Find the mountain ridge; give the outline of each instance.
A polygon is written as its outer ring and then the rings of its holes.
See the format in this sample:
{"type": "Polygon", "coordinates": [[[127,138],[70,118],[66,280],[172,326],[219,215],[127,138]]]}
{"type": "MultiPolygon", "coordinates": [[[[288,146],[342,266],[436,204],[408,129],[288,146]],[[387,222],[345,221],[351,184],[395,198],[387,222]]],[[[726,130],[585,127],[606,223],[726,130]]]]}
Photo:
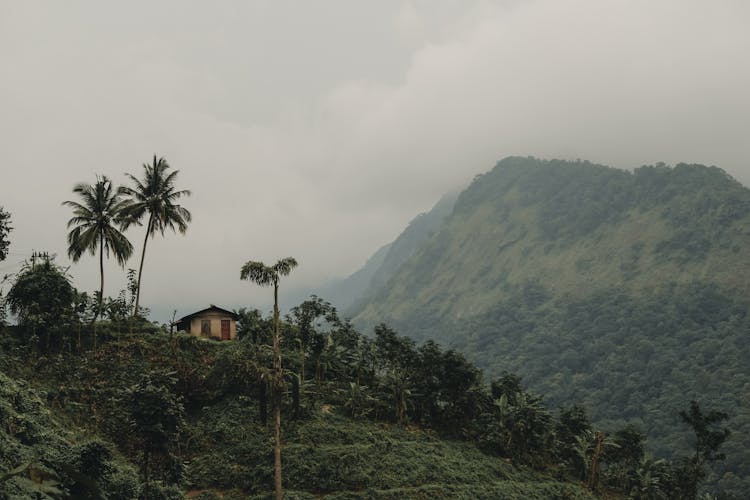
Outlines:
{"type": "Polygon", "coordinates": [[[545,394],[553,406],[583,400],[595,421],[615,425],[636,424],[654,436],[652,450],[666,452],[685,436],[675,430],[674,411],[678,406],[677,395],[709,401],[731,415],[735,432],[726,446],[737,458],[715,468],[711,480],[727,491],[750,491],[750,411],[744,403],[742,387],[750,387],[750,347],[744,339],[750,330],[750,255],[750,191],[719,168],[693,164],[643,166],[631,172],[585,162],[512,157],[500,161],[491,172],[478,176],[459,196],[451,214],[397,270],[386,287],[375,291],[353,314],[353,323],[364,332],[382,321],[418,341],[433,339],[463,352],[493,377],[507,370],[521,375],[532,390],[545,394]]]}
{"type": "Polygon", "coordinates": [[[737,267],[729,272],[724,263],[750,243],[750,192],[719,169],[683,164],[671,169],[665,166],[641,167],[632,173],[583,162],[577,163],[553,161],[538,163],[529,176],[522,165],[531,160],[512,157],[501,162],[489,173],[479,177],[458,197],[454,212],[419,251],[421,256],[409,261],[398,271],[402,278],[378,297],[390,298],[379,308],[377,298],[355,313],[355,320],[365,324],[369,318],[399,317],[406,298],[415,296],[420,307],[435,301],[437,290],[450,286],[454,299],[449,310],[432,311],[458,318],[484,310],[503,294],[477,297],[475,282],[460,277],[474,274],[487,291],[502,285],[521,286],[527,281],[541,281],[556,294],[566,293],[575,295],[600,283],[619,282],[630,290],[654,286],[654,273],[680,283],[688,283],[696,277],[721,277],[721,281],[745,293],[749,291],[750,266],[734,258],[737,267]],[[686,202],[687,195],[679,192],[707,180],[719,181],[730,193],[729,206],[718,203],[715,192],[703,192],[699,200],[686,202]],[[570,169],[574,175],[596,175],[582,184],[570,182],[556,168],[570,169]],[[430,275],[441,276],[441,285],[430,291],[419,285],[430,275]],[[526,263],[530,261],[545,264],[530,274],[526,263]],[[546,176],[544,188],[533,189],[533,183],[541,181],[546,176]],[[582,196],[590,202],[576,205],[575,196],[582,196]],[[738,234],[728,235],[729,229],[739,229],[738,234]],[[514,212],[512,220],[506,218],[511,208],[514,212]],[[500,190],[487,193],[488,185],[500,190]],[[618,269],[612,269],[611,260],[616,260],[618,269]]]}

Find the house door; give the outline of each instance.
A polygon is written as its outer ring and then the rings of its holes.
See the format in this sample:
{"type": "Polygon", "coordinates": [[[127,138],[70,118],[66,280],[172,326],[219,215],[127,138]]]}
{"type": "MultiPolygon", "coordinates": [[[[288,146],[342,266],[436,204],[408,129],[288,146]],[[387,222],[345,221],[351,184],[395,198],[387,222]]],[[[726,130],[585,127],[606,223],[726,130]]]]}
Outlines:
{"type": "Polygon", "coordinates": [[[224,340],[229,340],[230,338],[230,320],[221,320],[221,339],[224,340]]]}

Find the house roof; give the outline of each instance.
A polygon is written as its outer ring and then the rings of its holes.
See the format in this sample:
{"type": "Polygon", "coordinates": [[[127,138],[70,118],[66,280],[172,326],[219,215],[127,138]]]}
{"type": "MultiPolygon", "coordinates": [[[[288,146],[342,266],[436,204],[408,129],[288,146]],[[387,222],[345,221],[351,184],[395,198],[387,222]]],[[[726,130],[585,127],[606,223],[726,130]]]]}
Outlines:
{"type": "Polygon", "coordinates": [[[239,318],[238,315],[233,312],[216,306],[212,304],[208,308],[195,312],[178,319],[175,323],[186,321],[194,317],[205,313],[212,312],[217,312],[225,314],[231,317],[236,320],[239,318]]]}

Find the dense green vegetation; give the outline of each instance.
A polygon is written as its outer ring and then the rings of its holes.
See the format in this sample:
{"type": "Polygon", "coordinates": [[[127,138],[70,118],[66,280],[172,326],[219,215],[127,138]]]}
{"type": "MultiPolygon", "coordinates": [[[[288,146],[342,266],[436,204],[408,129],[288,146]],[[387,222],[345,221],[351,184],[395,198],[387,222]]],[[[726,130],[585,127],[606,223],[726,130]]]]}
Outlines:
{"type": "MultiPolygon", "coordinates": [[[[271,429],[262,422],[259,392],[267,382],[255,372],[266,351],[249,337],[237,343],[222,343],[166,333],[105,335],[97,350],[40,352],[14,329],[2,337],[0,412],[0,472],[15,470],[12,476],[0,482],[0,498],[19,497],[130,498],[181,498],[181,491],[202,492],[202,498],[267,496],[273,488],[273,445],[271,429]]],[[[448,440],[426,427],[398,425],[389,386],[369,387],[341,379],[343,366],[329,366],[321,380],[309,383],[295,418],[294,399],[284,397],[284,458],[286,495],[294,499],[327,493],[333,498],[428,496],[448,498],[551,498],[589,498],[583,486],[525,467],[526,457],[514,465],[501,457],[497,449],[483,451],[471,442],[448,440]]],[[[466,418],[453,410],[450,422],[467,422],[466,418]]],[[[357,336],[356,341],[371,345],[370,340],[357,336]]],[[[93,340],[84,335],[84,342],[93,347],[93,340]]],[[[109,330],[101,323],[99,334],[109,330]]]]}
{"type": "Polygon", "coordinates": [[[83,498],[181,498],[185,492],[205,498],[266,498],[273,490],[273,424],[268,417],[269,395],[278,394],[283,420],[284,493],[290,499],[325,495],[334,498],[588,498],[595,494],[626,494],[634,498],[684,498],[703,478],[703,465],[718,458],[724,415],[704,412],[695,403],[688,413],[697,436],[708,436],[696,463],[689,455],[677,462],[655,461],[644,455],[644,434],[630,426],[603,432],[592,426],[583,407],[571,406],[554,413],[543,406],[541,398],[522,389],[520,378],[506,373],[487,386],[480,371],[457,352],[428,342],[420,346],[383,325],[376,327],[373,339],[358,333],[326,302],[314,297],[299,306],[281,325],[281,353],[285,361],[281,385],[276,383],[272,343],[275,318],[264,318],[256,311],[241,311],[240,341],[218,342],[131,324],[136,333],[126,333],[107,321],[97,324],[98,346],[95,350],[93,330],[84,328],[80,350],[63,328],[54,331],[60,338],[48,344],[34,337],[26,325],[6,329],[0,338],[0,371],[4,388],[0,395],[0,438],[5,444],[0,459],[0,497],[83,498]]]}
{"type": "Polygon", "coordinates": [[[750,489],[747,388],[750,384],[750,347],[745,338],[750,326],[747,298],[750,285],[750,192],[718,168],[690,165],[641,167],[632,173],[583,162],[542,161],[531,158],[508,158],[477,179],[459,196],[452,214],[371,300],[354,311],[354,323],[364,329],[384,321],[416,340],[434,339],[459,350],[495,377],[507,369],[522,376],[531,389],[544,394],[552,406],[581,402],[590,411],[593,422],[606,427],[636,424],[649,435],[649,449],[660,457],[686,452],[685,435],[676,416],[686,399],[700,399],[731,415],[730,426],[737,431],[726,441],[727,461],[714,465],[708,480],[715,489],[742,495],[750,489]]]}

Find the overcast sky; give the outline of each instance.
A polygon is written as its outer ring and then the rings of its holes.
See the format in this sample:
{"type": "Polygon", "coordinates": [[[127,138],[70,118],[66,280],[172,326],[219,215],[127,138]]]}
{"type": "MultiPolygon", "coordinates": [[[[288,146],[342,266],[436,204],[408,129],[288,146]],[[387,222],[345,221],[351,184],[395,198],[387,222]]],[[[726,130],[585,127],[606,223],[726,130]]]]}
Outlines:
{"type": "MultiPolygon", "coordinates": [[[[72,186],[104,174],[123,184],[125,171],[138,175],[155,153],[180,170],[176,186],[194,191],[184,204],[195,217],[186,235],[167,234],[148,243],[141,300],[165,320],[164,311],[178,310],[178,316],[208,305],[266,307],[271,292],[239,280],[239,270],[244,261],[296,256],[301,266],[281,285],[290,289],[312,285],[356,270],[379,246],[393,239],[416,214],[429,209],[444,192],[466,183],[507,155],[585,159],[627,169],[659,161],[717,164],[746,184],[750,181],[750,1],[668,0],[384,1],[298,1],[134,2],[0,0],[0,205],[12,213],[11,256],[0,264],[0,274],[13,271],[32,250],[50,250],[66,266],[66,223],[71,214],[60,202],[73,198],[72,186]]],[[[69,269],[79,290],[98,290],[98,260],[87,255],[69,269]]],[[[125,284],[125,272],[113,264],[106,268],[106,295],[115,295],[125,284]]],[[[127,232],[139,254],[143,227],[127,232]]],[[[126,267],[138,267],[137,254],[126,267]]]]}

